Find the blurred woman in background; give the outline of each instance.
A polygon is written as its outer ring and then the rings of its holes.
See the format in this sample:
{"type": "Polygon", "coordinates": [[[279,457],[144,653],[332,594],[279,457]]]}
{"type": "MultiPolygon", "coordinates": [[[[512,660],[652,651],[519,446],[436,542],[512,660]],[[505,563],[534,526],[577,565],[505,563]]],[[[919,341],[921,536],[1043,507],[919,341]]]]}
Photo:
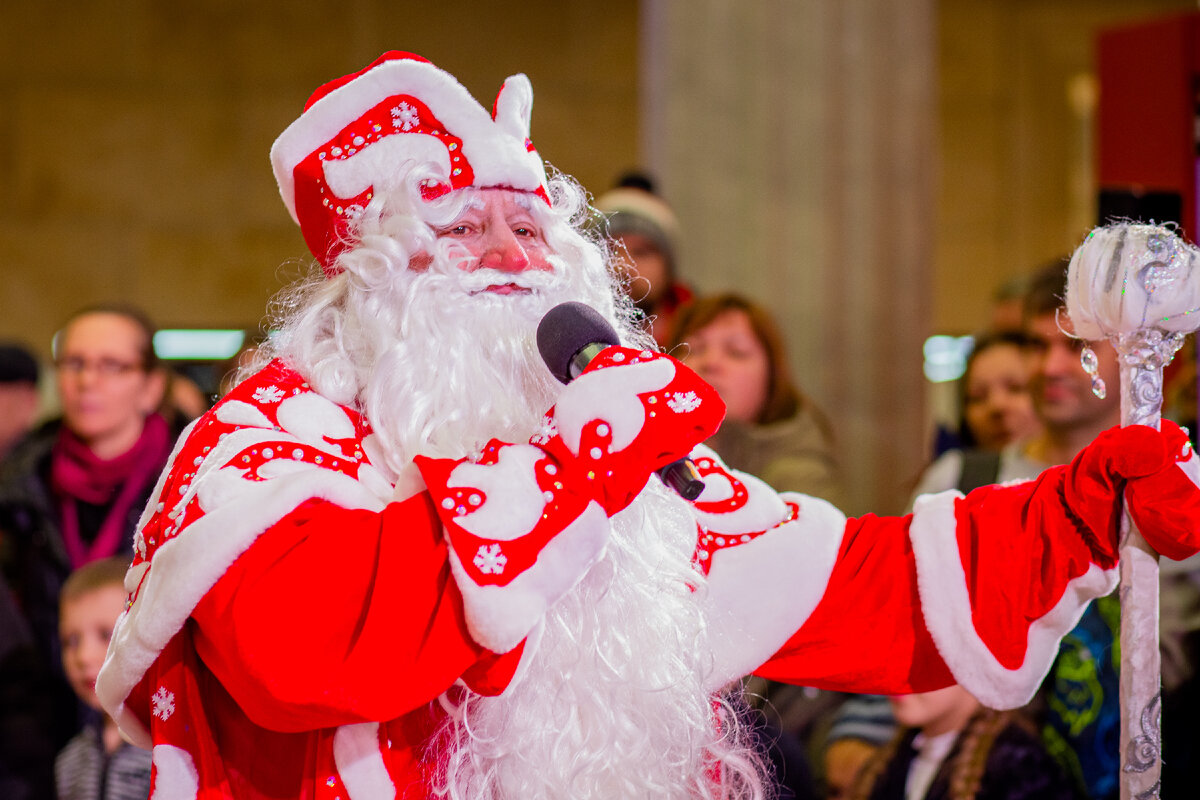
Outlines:
{"type": "Polygon", "coordinates": [[[682,360],[717,390],[727,406],[727,416],[719,431],[707,442],[731,467],[756,475],[779,491],[793,491],[816,496],[840,506],[842,495],[831,427],[825,414],[792,383],[782,336],[770,313],[742,295],[726,293],[700,298],[685,308],[678,320],[670,352],[682,360]]]}
{"type": "Polygon", "coordinates": [[[1040,430],[1041,424],[1033,405],[1030,384],[1033,366],[1030,339],[1023,333],[1009,331],[980,336],[969,357],[960,384],[959,405],[960,411],[959,436],[963,447],[948,451],[931,464],[920,479],[914,495],[937,492],[955,488],[963,492],[1000,479],[1001,453],[1009,446],[1029,438],[1040,430]]]}

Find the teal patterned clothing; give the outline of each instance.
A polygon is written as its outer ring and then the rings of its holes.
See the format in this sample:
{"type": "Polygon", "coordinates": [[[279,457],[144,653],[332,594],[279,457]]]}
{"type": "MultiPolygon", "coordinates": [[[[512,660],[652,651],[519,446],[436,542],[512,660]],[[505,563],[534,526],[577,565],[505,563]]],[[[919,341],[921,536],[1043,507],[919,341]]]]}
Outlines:
{"type": "Polygon", "coordinates": [[[1119,795],[1119,762],[1120,724],[1119,689],[1119,602],[1115,592],[1092,603],[1076,626],[1061,642],[1059,655],[1045,684],[1047,702],[1046,717],[1042,732],[1046,745],[1091,800],[1115,800],[1119,795]]]}

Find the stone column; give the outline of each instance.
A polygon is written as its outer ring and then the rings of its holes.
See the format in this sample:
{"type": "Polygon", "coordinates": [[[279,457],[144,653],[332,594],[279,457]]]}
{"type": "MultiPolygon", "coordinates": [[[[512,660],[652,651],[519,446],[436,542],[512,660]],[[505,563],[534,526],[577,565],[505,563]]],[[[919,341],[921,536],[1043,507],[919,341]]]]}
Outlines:
{"type": "Polygon", "coordinates": [[[934,1],[840,0],[645,0],[642,14],[642,148],[648,165],[679,214],[684,233],[681,273],[702,291],[736,289],[771,307],[784,329],[798,381],[830,414],[838,431],[851,511],[898,512],[927,456],[921,346],[929,331],[931,239],[934,228],[936,58],[934,1]]]}

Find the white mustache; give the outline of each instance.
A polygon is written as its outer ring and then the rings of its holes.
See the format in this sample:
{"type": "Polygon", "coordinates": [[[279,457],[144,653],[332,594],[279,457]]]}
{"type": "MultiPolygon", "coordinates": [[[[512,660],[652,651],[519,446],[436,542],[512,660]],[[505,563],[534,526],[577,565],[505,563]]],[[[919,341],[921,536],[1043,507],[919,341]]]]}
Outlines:
{"type": "Polygon", "coordinates": [[[549,288],[560,282],[555,272],[536,270],[515,273],[489,268],[480,268],[470,272],[464,272],[459,279],[459,286],[469,293],[484,291],[493,286],[511,285],[534,291],[549,288]]]}

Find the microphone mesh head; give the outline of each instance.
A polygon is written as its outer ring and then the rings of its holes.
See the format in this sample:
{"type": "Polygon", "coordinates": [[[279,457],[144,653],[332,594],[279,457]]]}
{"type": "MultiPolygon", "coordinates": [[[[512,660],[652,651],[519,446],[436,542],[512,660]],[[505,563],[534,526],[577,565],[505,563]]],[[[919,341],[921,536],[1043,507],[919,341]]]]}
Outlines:
{"type": "Polygon", "coordinates": [[[607,346],[620,344],[618,334],[599,312],[587,305],[577,302],[565,302],[550,309],[539,323],[536,336],[539,353],[554,376],[563,383],[568,383],[572,377],[570,370],[571,362],[575,355],[589,344],[598,343],[607,346]]]}

